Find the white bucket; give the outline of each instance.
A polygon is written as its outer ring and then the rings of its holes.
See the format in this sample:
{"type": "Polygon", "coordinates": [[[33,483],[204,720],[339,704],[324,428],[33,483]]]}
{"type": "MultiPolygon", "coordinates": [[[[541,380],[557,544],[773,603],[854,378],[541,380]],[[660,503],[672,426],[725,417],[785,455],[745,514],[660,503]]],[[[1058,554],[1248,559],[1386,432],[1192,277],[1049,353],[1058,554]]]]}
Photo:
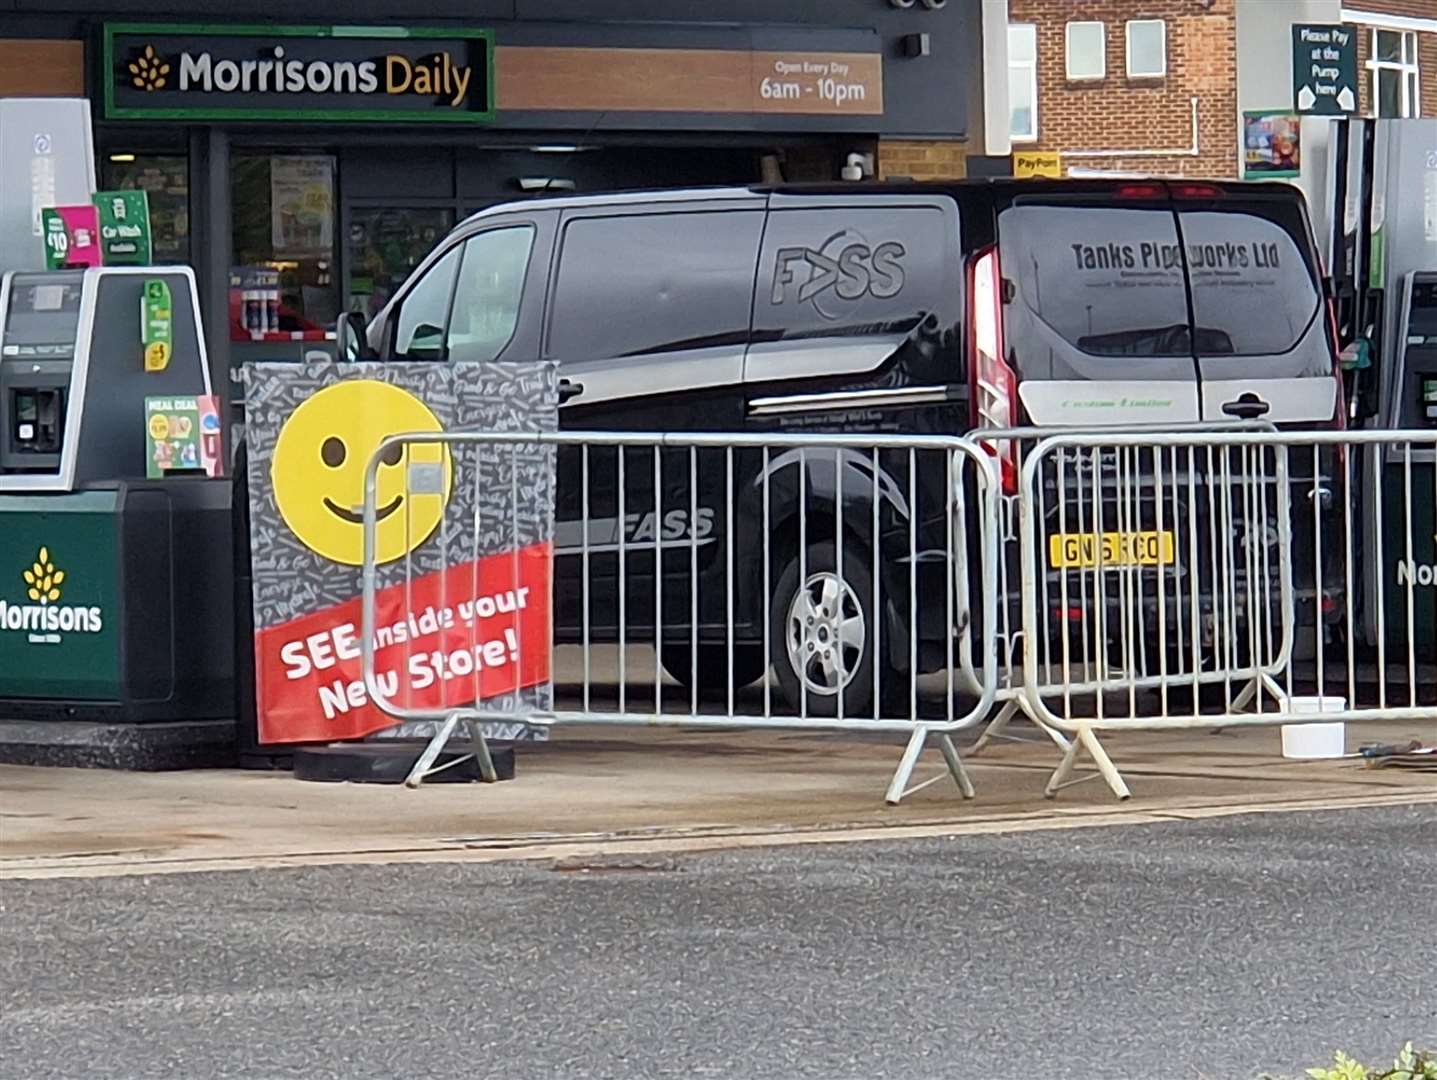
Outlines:
{"type": "MultiPolygon", "coordinates": [[[[1345,724],[1340,722],[1285,725],[1281,727],[1282,754],[1285,758],[1300,759],[1335,758],[1345,755],[1345,724]]],[[[1346,699],[1339,696],[1293,696],[1289,701],[1289,712],[1296,714],[1316,714],[1342,712],[1346,709],[1346,699]]]]}

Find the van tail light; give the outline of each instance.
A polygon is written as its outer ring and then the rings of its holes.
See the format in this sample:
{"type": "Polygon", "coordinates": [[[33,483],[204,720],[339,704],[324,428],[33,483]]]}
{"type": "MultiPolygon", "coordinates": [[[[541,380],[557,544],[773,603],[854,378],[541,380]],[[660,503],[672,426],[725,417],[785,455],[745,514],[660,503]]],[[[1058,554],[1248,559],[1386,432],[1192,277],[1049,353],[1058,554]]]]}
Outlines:
{"type": "Polygon", "coordinates": [[[1120,185],[1115,193],[1118,198],[1135,199],[1154,199],[1166,197],[1166,192],[1160,183],[1132,183],[1120,185]]]}
{"type": "MultiPolygon", "coordinates": [[[[971,342],[969,372],[970,380],[970,419],[975,429],[1011,428],[1018,424],[1017,378],[1004,359],[1002,304],[1002,283],[997,249],[989,246],[970,263],[969,280],[971,342]]],[[[1010,495],[1017,493],[1017,443],[1013,440],[980,440],[980,444],[999,459],[1003,492],[1010,495]]]]}
{"type": "Polygon", "coordinates": [[[1212,184],[1196,183],[1176,183],[1171,186],[1172,195],[1179,198],[1206,199],[1219,198],[1222,194],[1222,190],[1212,184]]]}

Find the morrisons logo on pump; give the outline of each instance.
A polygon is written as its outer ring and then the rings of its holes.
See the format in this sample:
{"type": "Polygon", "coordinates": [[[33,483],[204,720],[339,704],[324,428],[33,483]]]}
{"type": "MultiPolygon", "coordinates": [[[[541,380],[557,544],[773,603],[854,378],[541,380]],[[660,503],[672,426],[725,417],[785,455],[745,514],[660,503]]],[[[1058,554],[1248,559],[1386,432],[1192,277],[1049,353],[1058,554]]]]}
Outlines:
{"type": "Polygon", "coordinates": [[[34,562],[19,575],[24,584],[24,602],[14,603],[0,598],[0,631],[27,633],[29,642],[36,644],[58,644],[65,633],[97,634],[103,630],[103,615],[100,606],[78,606],[61,603],[67,583],[66,572],[56,566],[47,547],[41,546],[34,562]]]}

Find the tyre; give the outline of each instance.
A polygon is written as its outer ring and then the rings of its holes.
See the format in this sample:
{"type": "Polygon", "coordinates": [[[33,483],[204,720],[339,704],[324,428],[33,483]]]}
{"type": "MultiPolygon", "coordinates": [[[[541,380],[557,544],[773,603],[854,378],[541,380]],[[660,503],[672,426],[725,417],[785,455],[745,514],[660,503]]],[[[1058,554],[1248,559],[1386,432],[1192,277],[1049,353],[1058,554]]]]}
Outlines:
{"type": "MultiPolygon", "coordinates": [[[[728,644],[707,644],[700,642],[697,655],[697,688],[701,696],[726,695],[729,684],[728,675],[728,644]]],[[[735,643],[733,647],[734,671],[734,691],[739,690],[758,680],[764,673],[765,667],[762,646],[735,643]]],[[[666,673],[687,690],[693,690],[694,656],[687,642],[664,644],[661,650],[661,662],[666,673]]]]}
{"type": "MultiPolygon", "coordinates": [[[[837,549],[831,541],[810,546],[802,565],[796,556],[779,575],[772,610],[771,643],[772,659],[784,697],[796,712],[806,708],[807,716],[837,717],[840,692],[843,696],[844,717],[872,716],[874,654],[879,638],[873,607],[872,564],[859,544],[845,544],[842,573],[837,572],[837,549]]],[[[885,670],[884,681],[892,686],[892,676],[885,670]]]]}

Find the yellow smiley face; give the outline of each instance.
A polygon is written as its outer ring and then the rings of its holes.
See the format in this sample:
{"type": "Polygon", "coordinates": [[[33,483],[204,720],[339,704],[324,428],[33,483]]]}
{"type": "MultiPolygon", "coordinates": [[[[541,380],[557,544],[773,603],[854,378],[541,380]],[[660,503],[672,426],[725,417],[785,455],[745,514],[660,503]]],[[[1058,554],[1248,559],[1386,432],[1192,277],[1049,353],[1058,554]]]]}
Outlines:
{"type": "MultiPolygon", "coordinates": [[[[279,513],[294,535],[311,550],[332,561],[357,567],[363,560],[362,510],[365,466],[384,437],[401,433],[442,431],[441,424],[427,406],[408,391],[383,382],[365,379],[340,382],[323,388],[298,405],[280,430],[270,470],[279,513]]],[[[376,472],[376,560],[381,564],[399,559],[423,543],[439,525],[451,492],[452,465],[447,447],[440,444],[415,444],[388,448],[376,472]],[[443,493],[410,492],[406,485],[409,466],[427,463],[439,466],[443,493]]]]}

